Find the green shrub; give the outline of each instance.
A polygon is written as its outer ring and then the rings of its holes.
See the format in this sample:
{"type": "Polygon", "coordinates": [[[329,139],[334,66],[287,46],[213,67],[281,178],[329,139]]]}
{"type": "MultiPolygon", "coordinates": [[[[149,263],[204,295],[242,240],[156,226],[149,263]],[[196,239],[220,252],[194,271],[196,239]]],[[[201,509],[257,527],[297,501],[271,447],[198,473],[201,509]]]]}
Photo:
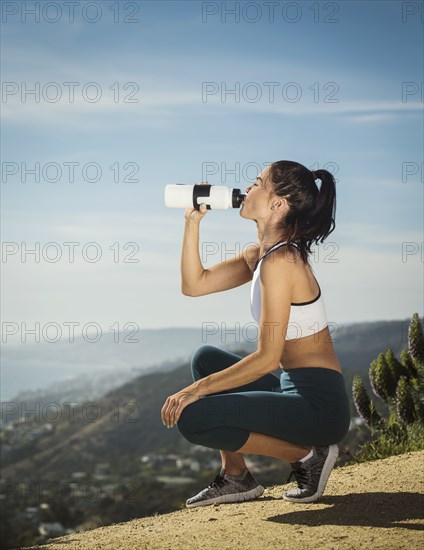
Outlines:
{"type": "Polygon", "coordinates": [[[408,330],[408,349],[402,350],[399,362],[390,347],[371,362],[369,372],[370,383],[374,395],[387,404],[389,411],[388,418],[383,417],[377,412],[374,402],[369,396],[363,382],[359,376],[354,377],[352,387],[353,400],[356,409],[366,425],[371,431],[371,439],[364,444],[354,458],[353,462],[363,462],[424,449],[424,335],[418,314],[414,312],[408,330]]]}

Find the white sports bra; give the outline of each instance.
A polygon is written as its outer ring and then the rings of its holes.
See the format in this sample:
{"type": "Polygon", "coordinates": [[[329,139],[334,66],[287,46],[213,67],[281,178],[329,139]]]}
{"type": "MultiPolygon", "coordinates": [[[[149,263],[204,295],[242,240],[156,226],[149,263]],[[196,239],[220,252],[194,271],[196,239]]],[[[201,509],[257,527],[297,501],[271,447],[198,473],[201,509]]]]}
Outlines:
{"type": "MultiPolygon", "coordinates": [[[[291,303],[290,315],[287,329],[286,340],[301,338],[314,334],[324,329],[328,324],[325,308],[318,281],[316,281],[319,288],[319,292],[317,297],[310,301],[299,303],[291,303]]],[[[251,302],[250,307],[253,318],[259,323],[261,311],[261,295],[259,275],[260,273],[260,265],[263,259],[270,253],[277,248],[285,244],[286,240],[282,242],[277,243],[272,247],[256,262],[253,277],[251,284],[251,302]]]]}

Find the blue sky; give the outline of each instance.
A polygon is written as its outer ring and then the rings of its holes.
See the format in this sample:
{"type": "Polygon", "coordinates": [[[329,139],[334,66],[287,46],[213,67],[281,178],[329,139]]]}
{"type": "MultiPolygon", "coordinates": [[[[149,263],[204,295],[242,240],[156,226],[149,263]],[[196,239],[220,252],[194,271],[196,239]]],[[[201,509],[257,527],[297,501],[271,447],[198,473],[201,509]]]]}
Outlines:
{"type": "MultiPolygon", "coordinates": [[[[17,252],[3,258],[2,321],[28,324],[56,322],[98,323],[104,330],[116,323],[136,322],[140,328],[197,327],[206,322],[242,326],[253,322],[249,308],[249,286],[194,299],[180,293],[180,259],[183,230],[183,210],[165,208],[163,194],[165,184],[201,182],[206,163],[217,168],[208,183],[245,188],[257,175],[252,165],[262,168],[276,160],[295,160],[311,168],[330,168],[337,178],[336,229],[310,259],[324,295],[329,321],[339,325],[351,322],[408,318],[415,312],[423,316],[423,167],[423,103],[420,90],[401,98],[403,83],[411,82],[411,90],[423,89],[423,32],[419,2],[319,2],[319,13],[316,2],[275,2],[275,20],[270,22],[265,2],[251,2],[251,11],[243,16],[244,1],[239,3],[241,14],[239,23],[231,15],[223,16],[223,2],[135,2],[137,23],[119,21],[113,23],[110,1],[97,2],[102,12],[99,21],[90,24],[77,6],[72,24],[61,2],[55,2],[64,10],[59,21],[34,23],[30,15],[22,22],[21,6],[2,23],[2,81],[15,84],[15,92],[2,98],[2,242],[15,243],[17,252]],[[54,162],[62,168],[62,177],[56,182],[42,178],[38,183],[29,175],[21,182],[21,162],[29,168],[54,162]],[[21,258],[22,248],[56,242],[63,257],[57,262],[21,258]],[[63,97],[56,102],[20,98],[25,86],[31,90],[37,81],[47,92],[59,89],[63,97]],[[113,262],[113,246],[128,255],[134,248],[122,249],[127,242],[137,244],[136,262],[113,262]],[[86,262],[81,252],[85,244],[95,242],[103,254],[99,262],[86,262]],[[103,170],[99,182],[83,180],[81,167],[93,162],[103,170]],[[131,166],[140,166],[135,182],[113,181],[111,165],[120,166],[122,176],[131,174],[131,166]],[[80,90],[93,81],[103,94],[97,102],[89,102],[80,90]],[[228,94],[223,102],[219,93],[238,84],[241,88],[239,102],[228,94]],[[134,89],[123,86],[131,81],[138,84],[137,103],[121,101],[134,89]],[[202,98],[202,83],[213,83],[220,92],[202,98]],[[65,82],[76,82],[75,101],[70,103],[65,82]],[[65,163],[76,163],[75,181],[69,182],[65,163]],[[69,261],[67,242],[77,242],[74,262],[69,261]],[[410,243],[411,254],[402,260],[402,243],[410,243]],[[275,83],[275,101],[268,100],[269,82],[275,83]],[[18,169],[16,175],[5,175],[5,163],[18,169]],[[113,83],[118,83],[121,99],[114,102],[113,83]],[[229,171],[240,165],[235,175],[226,175],[221,167],[229,171]],[[255,91],[263,95],[256,101],[251,100],[255,91]],[[202,10],[218,11],[206,18],[202,10]],[[404,176],[405,163],[412,174],[404,176]]],[[[256,223],[240,218],[238,210],[208,212],[200,227],[200,242],[216,247],[217,253],[203,258],[205,268],[231,257],[257,238],[256,223]]]]}

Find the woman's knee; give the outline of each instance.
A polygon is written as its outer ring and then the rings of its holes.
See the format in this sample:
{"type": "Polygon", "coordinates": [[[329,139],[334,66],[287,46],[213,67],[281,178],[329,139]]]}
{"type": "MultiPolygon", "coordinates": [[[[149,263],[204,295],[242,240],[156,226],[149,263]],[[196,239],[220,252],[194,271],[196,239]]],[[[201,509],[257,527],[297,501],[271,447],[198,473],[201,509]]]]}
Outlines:
{"type": "Polygon", "coordinates": [[[196,406],[195,408],[196,403],[192,403],[182,410],[180,417],[176,423],[178,429],[181,435],[186,439],[191,442],[195,442],[196,436],[197,431],[198,433],[198,423],[197,421],[199,413],[196,406]]]}

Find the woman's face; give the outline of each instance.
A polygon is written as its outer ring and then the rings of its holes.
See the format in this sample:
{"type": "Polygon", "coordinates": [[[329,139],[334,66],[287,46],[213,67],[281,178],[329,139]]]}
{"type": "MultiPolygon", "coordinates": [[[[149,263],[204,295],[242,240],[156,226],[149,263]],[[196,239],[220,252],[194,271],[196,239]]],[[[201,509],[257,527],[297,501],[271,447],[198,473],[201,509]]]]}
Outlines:
{"type": "Polygon", "coordinates": [[[272,191],[272,183],[269,179],[269,173],[270,169],[268,166],[260,173],[255,182],[249,185],[245,190],[246,196],[245,200],[242,203],[240,213],[243,217],[256,220],[259,218],[269,218],[271,213],[270,208],[270,200],[273,194],[272,191]]]}

